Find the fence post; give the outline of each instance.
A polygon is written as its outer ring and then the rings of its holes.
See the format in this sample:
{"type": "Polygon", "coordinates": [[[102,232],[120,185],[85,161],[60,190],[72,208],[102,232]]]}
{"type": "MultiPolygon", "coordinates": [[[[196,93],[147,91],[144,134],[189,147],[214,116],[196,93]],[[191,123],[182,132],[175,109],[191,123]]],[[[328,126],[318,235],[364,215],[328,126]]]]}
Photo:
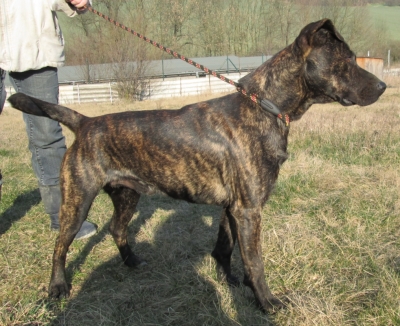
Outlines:
{"type": "Polygon", "coordinates": [[[111,105],[113,103],[112,90],[111,86],[111,82],[109,82],[109,86],[110,96],[111,105]]]}
{"type": "Polygon", "coordinates": [[[163,54],[162,57],[162,61],[161,59],[162,63],[162,76],[163,82],[165,78],[164,69],[164,65],[163,54]]]}

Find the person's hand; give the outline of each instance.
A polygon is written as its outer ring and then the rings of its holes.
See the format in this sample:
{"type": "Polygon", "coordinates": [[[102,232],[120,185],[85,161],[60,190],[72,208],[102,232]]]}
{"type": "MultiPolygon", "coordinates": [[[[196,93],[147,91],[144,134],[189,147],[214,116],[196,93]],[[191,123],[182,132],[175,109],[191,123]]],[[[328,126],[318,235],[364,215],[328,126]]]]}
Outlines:
{"type": "Polygon", "coordinates": [[[68,4],[69,3],[78,9],[84,9],[88,3],[88,0],[67,0],[68,4]]]}

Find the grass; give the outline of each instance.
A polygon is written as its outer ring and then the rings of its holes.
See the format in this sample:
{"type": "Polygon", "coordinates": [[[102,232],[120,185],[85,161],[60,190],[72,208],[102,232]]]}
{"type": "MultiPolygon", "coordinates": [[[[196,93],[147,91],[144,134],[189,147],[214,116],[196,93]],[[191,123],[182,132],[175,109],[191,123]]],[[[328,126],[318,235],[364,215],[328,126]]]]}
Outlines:
{"type": "MultiPolygon", "coordinates": [[[[130,226],[130,240],[135,251],[148,262],[148,266],[131,271],[123,265],[107,229],[112,210],[111,202],[105,194],[99,194],[88,217],[99,226],[99,233],[87,240],[74,242],[70,248],[67,265],[68,280],[72,285],[72,296],[68,300],[48,301],[46,292],[51,270],[51,258],[56,234],[49,232],[49,222],[44,213],[30,163],[23,123],[19,112],[6,108],[0,119],[0,168],[4,174],[3,196],[0,207],[0,325],[305,325],[400,325],[400,188],[400,138],[399,81],[386,80],[390,87],[379,102],[369,107],[344,108],[336,104],[315,106],[299,121],[292,124],[289,142],[290,158],[283,166],[274,192],[263,211],[263,254],[268,283],[275,294],[288,296],[292,303],[288,308],[268,317],[255,308],[252,291],[242,286],[233,290],[217,280],[213,258],[209,255],[216,241],[220,211],[218,207],[190,204],[161,196],[143,197],[130,226]]],[[[123,110],[176,108],[201,98],[182,98],[167,101],[128,103],[124,105],[73,105],[74,109],[90,116],[123,110]]],[[[240,257],[236,249],[233,258],[233,270],[238,276],[243,277],[240,257]]],[[[69,130],[64,130],[69,144],[73,138],[69,130]]]]}

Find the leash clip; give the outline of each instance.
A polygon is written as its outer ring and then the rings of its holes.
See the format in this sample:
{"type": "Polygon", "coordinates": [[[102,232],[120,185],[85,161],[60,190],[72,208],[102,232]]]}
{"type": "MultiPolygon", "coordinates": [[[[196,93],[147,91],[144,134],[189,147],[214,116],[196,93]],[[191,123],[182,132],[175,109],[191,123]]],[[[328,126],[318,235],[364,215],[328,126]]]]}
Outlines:
{"type": "Polygon", "coordinates": [[[269,112],[275,115],[284,122],[286,126],[289,126],[290,122],[290,118],[288,114],[282,114],[278,107],[272,102],[267,99],[263,99],[259,102],[261,106],[261,107],[268,112],[269,112]]]}

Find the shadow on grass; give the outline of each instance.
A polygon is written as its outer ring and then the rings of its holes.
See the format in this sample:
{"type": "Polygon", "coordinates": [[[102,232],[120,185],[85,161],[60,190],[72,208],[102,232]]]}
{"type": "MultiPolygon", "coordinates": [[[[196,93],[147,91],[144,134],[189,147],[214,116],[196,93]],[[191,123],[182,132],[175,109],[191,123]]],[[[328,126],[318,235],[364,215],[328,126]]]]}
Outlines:
{"type": "MultiPolygon", "coordinates": [[[[86,280],[79,290],[73,291],[73,295],[53,320],[52,325],[230,325],[259,325],[272,326],[274,322],[255,307],[253,293],[243,286],[233,289],[216,281],[213,261],[209,254],[215,245],[221,209],[210,206],[188,204],[184,202],[156,196],[142,198],[138,206],[139,215],[129,225],[131,247],[135,253],[147,261],[147,265],[132,270],[123,264],[118,254],[92,271],[90,275],[85,275],[86,280]],[[162,221],[155,227],[156,231],[150,242],[140,240],[135,244],[136,232],[143,228],[146,222],[151,222],[152,218],[162,221]],[[168,217],[159,218],[160,208],[168,217]]],[[[72,274],[80,269],[86,258],[105,237],[110,223],[106,223],[95,237],[90,238],[78,257],[74,260],[67,262],[68,282],[73,282],[72,274]]],[[[238,275],[243,275],[239,254],[235,252],[233,256],[232,269],[238,275]]]]}
{"type": "Polygon", "coordinates": [[[0,215],[0,236],[8,231],[12,224],[20,219],[25,216],[28,211],[34,206],[40,203],[41,199],[39,189],[35,189],[28,192],[24,193],[20,195],[14,200],[13,204],[0,215]]]}

